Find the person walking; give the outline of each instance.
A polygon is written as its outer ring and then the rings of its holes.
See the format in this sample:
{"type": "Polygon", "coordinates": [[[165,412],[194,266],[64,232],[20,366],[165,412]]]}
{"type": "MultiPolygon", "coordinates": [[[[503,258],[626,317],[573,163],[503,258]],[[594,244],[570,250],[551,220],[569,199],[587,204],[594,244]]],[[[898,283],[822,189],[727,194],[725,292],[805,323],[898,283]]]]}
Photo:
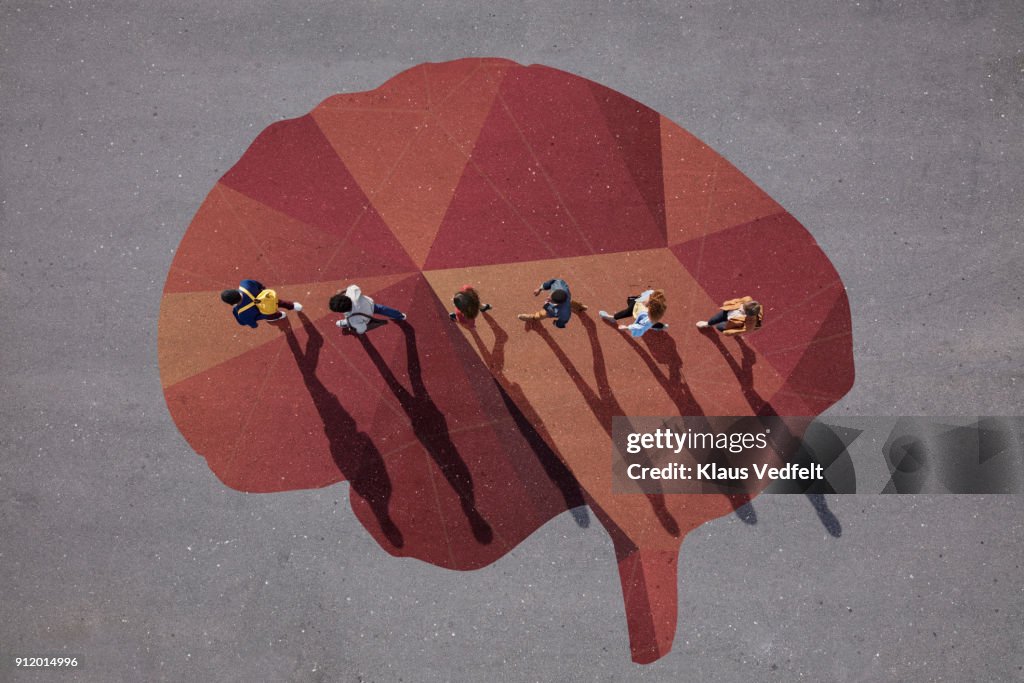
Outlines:
{"type": "Polygon", "coordinates": [[[456,310],[448,314],[451,320],[470,328],[475,327],[476,318],[479,313],[490,311],[493,307],[489,304],[481,304],[481,300],[477,291],[470,285],[465,285],[453,296],[453,303],[456,310]]]}
{"type": "Polygon", "coordinates": [[[710,328],[729,336],[741,335],[757,329],[762,326],[764,316],[761,304],[748,296],[744,296],[725,301],[718,312],[706,321],[697,321],[696,326],[702,330],[710,328]]]}
{"type": "Polygon", "coordinates": [[[645,290],[640,296],[631,296],[627,298],[627,307],[618,312],[611,314],[603,310],[599,311],[600,317],[611,324],[615,324],[620,320],[633,317],[634,321],[628,325],[618,325],[619,331],[629,331],[632,337],[640,337],[649,330],[664,330],[668,328],[667,324],[660,322],[667,308],[667,304],[664,290],[658,289],[645,290]]]}
{"type": "Polygon", "coordinates": [[[400,321],[406,320],[407,315],[397,310],[377,303],[371,298],[363,294],[358,285],[352,284],[342,293],[335,294],[329,301],[329,307],[331,311],[343,314],[343,319],[337,321],[336,325],[345,332],[359,334],[365,334],[368,330],[387,323],[372,316],[380,315],[393,320],[400,321]]]}
{"type": "Polygon", "coordinates": [[[286,310],[302,311],[302,303],[287,301],[279,298],[274,290],[265,288],[260,282],[250,279],[246,279],[241,281],[237,289],[222,290],[220,297],[223,302],[233,306],[232,311],[237,323],[242,326],[256,328],[259,321],[276,322],[283,320],[287,316],[286,310]]]}
{"type": "Polygon", "coordinates": [[[550,292],[542,310],[532,313],[518,314],[518,319],[522,321],[538,321],[548,318],[555,318],[554,325],[559,328],[565,328],[571,317],[571,313],[582,313],[588,310],[587,306],[572,299],[569,287],[565,280],[555,278],[546,281],[534,291],[534,296],[538,296],[543,291],[550,292]]]}

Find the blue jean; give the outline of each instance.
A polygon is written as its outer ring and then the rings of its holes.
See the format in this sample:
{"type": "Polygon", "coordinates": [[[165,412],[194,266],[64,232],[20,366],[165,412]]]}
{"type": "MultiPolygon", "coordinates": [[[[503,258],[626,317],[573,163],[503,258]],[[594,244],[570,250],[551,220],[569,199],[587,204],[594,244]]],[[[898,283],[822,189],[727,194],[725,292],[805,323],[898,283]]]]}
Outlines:
{"type": "Polygon", "coordinates": [[[374,303],[374,314],[381,315],[396,320],[400,320],[403,318],[403,314],[397,310],[380,304],[374,303]]]}

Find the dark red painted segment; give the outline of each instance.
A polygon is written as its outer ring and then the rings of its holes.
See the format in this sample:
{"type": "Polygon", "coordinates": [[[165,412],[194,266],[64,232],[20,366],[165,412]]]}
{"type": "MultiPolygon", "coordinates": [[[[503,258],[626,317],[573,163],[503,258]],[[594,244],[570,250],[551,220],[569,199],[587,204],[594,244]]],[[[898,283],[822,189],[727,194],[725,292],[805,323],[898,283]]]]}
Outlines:
{"type": "Polygon", "coordinates": [[[313,119],[308,115],[300,118],[275,123],[258,136],[242,158],[221,180],[223,184],[301,222],[320,228],[337,245],[346,240],[346,246],[356,239],[355,249],[364,248],[370,242],[378,242],[373,248],[377,253],[387,253],[389,257],[374,274],[413,271],[417,269],[340,159],[313,119]],[[358,221],[358,232],[354,237],[352,232],[358,221]]]}
{"type": "MultiPolygon", "coordinates": [[[[785,382],[771,400],[774,408],[780,415],[817,415],[833,404],[836,396],[845,395],[853,386],[855,375],[852,353],[852,333],[850,329],[850,311],[848,298],[842,289],[837,289],[835,298],[828,309],[824,299],[815,301],[807,314],[811,319],[821,321],[817,332],[811,341],[798,347],[779,351],[766,351],[763,357],[777,369],[785,368],[785,382]]],[[[780,322],[786,325],[787,317],[780,322]]]]}
{"type": "Polygon", "coordinates": [[[525,259],[544,259],[590,253],[590,246],[575,227],[572,220],[553,191],[541,167],[526,147],[514,121],[500,101],[496,101],[483,125],[471,158],[456,189],[424,266],[425,270],[516,262],[525,259]]]}
{"type": "Polygon", "coordinates": [[[616,150],[624,162],[654,221],[664,238],[666,227],[665,202],[661,142],[661,117],[657,112],[624,95],[602,85],[587,81],[590,88],[616,146],[616,150]]]}
{"type": "Polygon", "coordinates": [[[558,191],[562,203],[573,216],[580,230],[598,253],[664,246],[664,227],[656,224],[642,194],[636,189],[629,171],[618,154],[617,143],[604,124],[604,114],[594,100],[587,80],[541,65],[510,72],[503,81],[499,96],[508,108],[534,154],[558,191]]]}
{"type": "MultiPolygon", "coordinates": [[[[772,358],[772,365],[784,378],[794,370],[796,359],[777,352],[794,347],[801,348],[815,338],[838,298],[846,298],[838,273],[800,224],[788,214],[778,214],[671,247],[672,251],[713,300],[719,302],[738,296],[750,295],[764,305],[765,324],[761,329],[744,337],[744,341],[760,353],[772,358]]],[[[822,329],[819,336],[830,337],[851,333],[849,315],[830,318],[829,329],[822,329]]],[[[848,338],[836,344],[835,353],[844,353],[836,362],[852,365],[848,338]]],[[[711,315],[716,311],[694,312],[699,318],[711,315]]]]}
{"type": "Polygon", "coordinates": [[[502,81],[497,98],[476,142],[471,163],[455,193],[424,268],[430,269],[513,262],[517,260],[574,256],[658,247],[665,244],[664,199],[658,199],[660,144],[657,119],[644,116],[644,124],[632,131],[622,120],[629,106],[606,97],[605,108],[599,107],[587,81],[553,69],[535,66],[508,70],[502,81]],[[654,149],[620,152],[627,139],[657,141],[654,149]],[[643,192],[637,189],[634,176],[640,176],[643,192]],[[655,198],[656,208],[650,208],[648,198],[655,198]]]}

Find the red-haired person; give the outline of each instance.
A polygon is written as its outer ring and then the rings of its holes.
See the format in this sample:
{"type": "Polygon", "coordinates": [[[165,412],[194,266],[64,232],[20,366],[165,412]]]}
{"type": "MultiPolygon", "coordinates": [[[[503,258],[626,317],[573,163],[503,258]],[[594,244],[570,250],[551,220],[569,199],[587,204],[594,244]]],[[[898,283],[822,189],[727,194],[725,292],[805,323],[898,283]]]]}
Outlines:
{"type": "Polygon", "coordinates": [[[450,319],[469,327],[475,327],[476,317],[482,312],[490,311],[493,307],[489,304],[482,304],[478,292],[470,285],[465,285],[453,296],[453,303],[456,309],[449,314],[450,319]]]}
{"type": "Polygon", "coordinates": [[[622,331],[629,331],[633,337],[640,337],[649,330],[664,330],[668,328],[667,324],[660,322],[667,308],[667,304],[664,291],[659,289],[652,289],[644,292],[638,296],[631,296],[627,298],[627,307],[613,315],[605,311],[599,311],[600,317],[611,324],[633,316],[634,320],[630,325],[618,325],[618,329],[622,331]]]}
{"type": "Polygon", "coordinates": [[[763,312],[761,304],[747,296],[726,300],[718,312],[706,321],[697,321],[696,326],[701,329],[711,328],[730,336],[741,335],[760,328],[763,322],[763,312]]]}

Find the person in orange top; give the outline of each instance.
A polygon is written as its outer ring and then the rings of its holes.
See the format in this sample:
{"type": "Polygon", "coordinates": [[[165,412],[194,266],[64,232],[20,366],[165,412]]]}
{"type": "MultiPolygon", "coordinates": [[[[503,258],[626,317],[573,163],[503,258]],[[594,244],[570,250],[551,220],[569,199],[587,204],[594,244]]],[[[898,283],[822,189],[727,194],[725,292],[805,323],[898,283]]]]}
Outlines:
{"type": "Polygon", "coordinates": [[[762,305],[748,296],[726,300],[718,312],[706,321],[697,321],[696,326],[701,329],[712,328],[730,336],[741,335],[761,327],[763,320],[762,305]]]}

